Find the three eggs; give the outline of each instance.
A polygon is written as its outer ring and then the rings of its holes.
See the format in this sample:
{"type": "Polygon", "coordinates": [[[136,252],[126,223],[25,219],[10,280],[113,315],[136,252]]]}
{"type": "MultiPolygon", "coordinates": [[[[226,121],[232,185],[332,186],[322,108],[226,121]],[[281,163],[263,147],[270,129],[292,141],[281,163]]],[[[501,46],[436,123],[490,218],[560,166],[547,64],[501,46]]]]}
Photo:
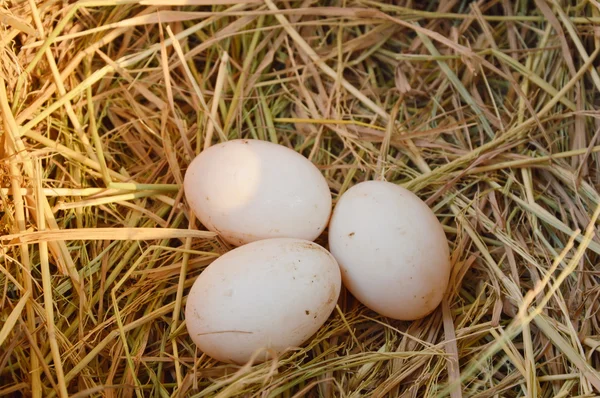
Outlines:
{"type": "Polygon", "coordinates": [[[450,272],[449,248],[441,225],[429,207],[410,191],[389,182],[371,181],[356,184],[340,197],[331,216],[332,200],[328,185],[321,173],[308,159],[286,147],[264,141],[247,139],[230,141],[210,147],[193,160],[185,174],[184,189],[188,204],[203,225],[237,248],[221,256],[206,268],[195,281],[187,299],[185,314],[188,333],[201,351],[218,360],[240,364],[252,359],[259,362],[303,343],[323,325],[335,308],[342,284],[363,304],[382,315],[401,320],[414,320],[428,315],[439,305],[448,283],[450,272]],[[329,222],[329,251],[312,241],[322,234],[329,222]]]}

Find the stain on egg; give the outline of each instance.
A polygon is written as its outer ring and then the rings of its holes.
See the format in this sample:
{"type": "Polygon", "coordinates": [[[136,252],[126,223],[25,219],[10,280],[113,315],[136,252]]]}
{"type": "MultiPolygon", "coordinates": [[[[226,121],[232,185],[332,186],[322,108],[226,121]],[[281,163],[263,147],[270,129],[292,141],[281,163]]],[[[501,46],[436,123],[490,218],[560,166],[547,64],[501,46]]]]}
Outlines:
{"type": "Polygon", "coordinates": [[[268,359],[265,351],[270,348],[279,354],[291,347],[299,347],[324,324],[334,309],[340,293],[341,285],[340,269],[334,257],[318,244],[304,240],[283,238],[256,241],[237,248],[221,256],[207,267],[194,282],[187,299],[185,311],[187,329],[191,338],[201,351],[220,361],[242,364],[248,361],[256,351],[260,351],[258,362],[268,359]]]}
{"type": "Polygon", "coordinates": [[[363,304],[382,315],[401,320],[415,320],[428,315],[440,304],[447,286],[451,269],[449,257],[449,248],[443,228],[430,208],[419,198],[410,191],[391,183],[380,181],[368,181],[353,186],[340,197],[334,210],[329,227],[329,248],[341,267],[344,286],[363,304]]]}
{"type": "Polygon", "coordinates": [[[315,165],[300,154],[286,147],[265,141],[248,139],[230,141],[213,146],[200,153],[190,164],[185,174],[184,189],[187,202],[201,223],[208,229],[217,233],[229,243],[236,246],[262,239],[281,237],[304,239],[311,241],[317,238],[328,222],[331,212],[331,195],[327,182],[315,165]]]}

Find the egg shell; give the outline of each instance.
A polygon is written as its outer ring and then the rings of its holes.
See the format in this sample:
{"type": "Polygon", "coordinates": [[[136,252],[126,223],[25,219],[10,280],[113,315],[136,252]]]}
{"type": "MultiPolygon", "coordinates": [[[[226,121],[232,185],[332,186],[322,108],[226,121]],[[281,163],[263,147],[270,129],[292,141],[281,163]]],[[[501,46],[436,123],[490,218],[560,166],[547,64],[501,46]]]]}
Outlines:
{"type": "Polygon", "coordinates": [[[418,197],[411,192],[392,183],[380,181],[368,181],[353,186],[339,198],[333,213],[329,228],[329,248],[341,267],[343,283],[352,294],[366,306],[385,316],[401,320],[415,320],[428,315],[440,304],[447,286],[451,269],[449,258],[449,247],[442,227],[432,210],[418,197]]]}
{"type": "MultiPolygon", "coordinates": [[[[298,239],[276,238],[254,242],[237,248],[221,256],[207,267],[194,282],[186,302],[185,314],[188,333],[199,349],[211,357],[221,361],[240,364],[247,362],[256,351],[269,348],[280,354],[289,347],[298,347],[316,332],[328,318],[336,305],[341,290],[341,277],[339,267],[335,259],[327,250],[315,243],[298,239]]],[[[266,350],[257,357],[258,363],[268,358],[266,350]]]]}
{"type": "Polygon", "coordinates": [[[300,154],[284,146],[261,140],[244,139],[230,141],[213,146],[200,153],[190,164],[184,177],[184,189],[187,202],[202,224],[231,244],[240,245],[261,239],[283,237],[314,240],[322,233],[330,217],[332,200],[328,185],[318,168],[300,154]]]}

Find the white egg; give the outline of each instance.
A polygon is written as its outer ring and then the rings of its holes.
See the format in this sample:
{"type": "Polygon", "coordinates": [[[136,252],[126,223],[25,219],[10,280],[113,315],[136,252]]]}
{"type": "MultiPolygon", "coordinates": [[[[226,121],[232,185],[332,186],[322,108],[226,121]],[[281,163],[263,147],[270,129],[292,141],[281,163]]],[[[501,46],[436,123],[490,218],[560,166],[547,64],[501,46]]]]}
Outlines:
{"type": "Polygon", "coordinates": [[[184,188],[187,201],[198,218],[208,229],[217,233],[228,242],[234,245],[240,245],[261,239],[283,237],[314,240],[323,232],[331,214],[331,194],[327,183],[317,167],[300,154],[286,147],[261,140],[233,140],[213,146],[202,152],[192,161],[185,175],[184,188]]]}
{"type": "Polygon", "coordinates": [[[266,348],[280,354],[290,347],[296,347],[302,344],[322,326],[334,309],[340,293],[341,279],[339,267],[333,256],[318,244],[305,240],[281,238],[253,242],[230,251],[217,259],[203,271],[194,283],[187,299],[185,314],[188,333],[199,349],[211,357],[221,361],[241,364],[247,362],[254,353],[263,349],[257,359],[262,362],[268,357],[266,348]]]}
{"type": "Polygon", "coordinates": [[[341,266],[343,283],[355,297],[369,308],[387,317],[403,320],[414,320],[428,315],[440,304],[448,283],[450,272],[449,248],[442,226],[430,208],[413,193],[395,184],[379,181],[370,181],[357,184],[342,195],[336,204],[329,227],[329,249],[341,266]]]}

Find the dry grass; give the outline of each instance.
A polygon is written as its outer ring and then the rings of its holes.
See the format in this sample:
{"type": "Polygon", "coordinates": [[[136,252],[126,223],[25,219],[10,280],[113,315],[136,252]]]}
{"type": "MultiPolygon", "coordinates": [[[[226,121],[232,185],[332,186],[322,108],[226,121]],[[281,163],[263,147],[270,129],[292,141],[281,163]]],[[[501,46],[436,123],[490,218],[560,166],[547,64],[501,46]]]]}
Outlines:
{"type": "Polygon", "coordinates": [[[0,395],[52,396],[337,397],[588,397],[600,395],[600,239],[596,231],[600,202],[600,149],[599,2],[534,1],[401,1],[402,7],[371,0],[316,2],[247,1],[163,0],[21,1],[0,1],[0,174],[1,178],[0,303],[0,395]],[[452,250],[452,284],[442,305],[433,315],[413,323],[391,321],[368,311],[345,293],[330,320],[306,346],[267,364],[239,367],[220,364],[197,352],[186,333],[182,310],[188,288],[206,265],[229,248],[192,218],[179,186],[191,157],[213,142],[248,136],[287,145],[307,156],[322,169],[336,198],[354,183],[381,176],[413,190],[430,204],[444,224],[452,250]]]}

